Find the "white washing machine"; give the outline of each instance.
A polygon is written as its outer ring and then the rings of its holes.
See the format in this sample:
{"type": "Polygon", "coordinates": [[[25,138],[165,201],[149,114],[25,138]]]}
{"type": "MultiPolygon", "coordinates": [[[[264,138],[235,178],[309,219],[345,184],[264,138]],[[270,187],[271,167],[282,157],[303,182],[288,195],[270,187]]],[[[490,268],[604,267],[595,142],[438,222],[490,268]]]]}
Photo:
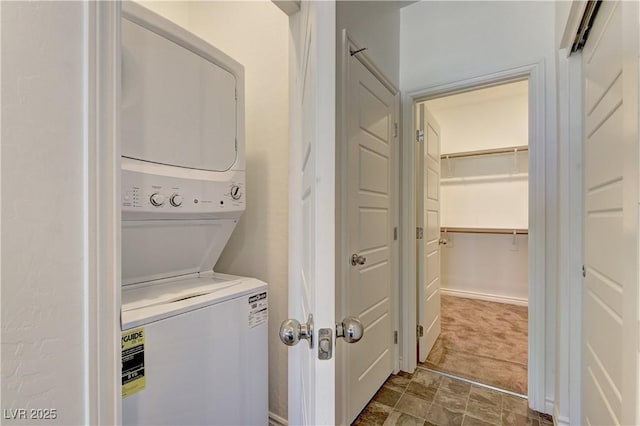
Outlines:
{"type": "Polygon", "coordinates": [[[242,66],[225,54],[178,26],[134,3],[124,2],[123,6],[122,31],[122,354],[123,425],[264,425],[268,423],[267,349],[268,300],[267,285],[259,280],[216,273],[212,270],[245,208],[244,113],[244,72],[242,66]]]}
{"type": "Polygon", "coordinates": [[[136,350],[141,345],[132,345],[123,357],[123,383],[136,385],[135,379],[145,382],[145,388],[123,398],[123,424],[138,425],[268,425],[267,372],[267,287],[262,281],[212,273],[198,278],[170,279],[165,282],[134,288],[123,293],[123,337],[142,330],[142,349],[136,350]],[[138,358],[139,350],[143,350],[144,360],[138,358]],[[132,379],[128,377],[132,372],[137,375],[132,379]]]}

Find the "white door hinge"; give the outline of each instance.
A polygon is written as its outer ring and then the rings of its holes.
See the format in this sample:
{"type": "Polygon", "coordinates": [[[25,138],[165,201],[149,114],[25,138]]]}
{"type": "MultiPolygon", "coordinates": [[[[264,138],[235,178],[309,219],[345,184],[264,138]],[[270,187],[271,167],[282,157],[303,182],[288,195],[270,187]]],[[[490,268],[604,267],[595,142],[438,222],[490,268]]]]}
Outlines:
{"type": "Polygon", "coordinates": [[[417,130],[416,133],[416,140],[419,142],[424,142],[424,130],[417,130]]]}
{"type": "Polygon", "coordinates": [[[422,325],[417,325],[417,337],[420,338],[424,336],[424,329],[422,325]]]}
{"type": "Polygon", "coordinates": [[[416,239],[423,239],[424,233],[424,229],[421,227],[417,227],[416,230],[416,239]]]}

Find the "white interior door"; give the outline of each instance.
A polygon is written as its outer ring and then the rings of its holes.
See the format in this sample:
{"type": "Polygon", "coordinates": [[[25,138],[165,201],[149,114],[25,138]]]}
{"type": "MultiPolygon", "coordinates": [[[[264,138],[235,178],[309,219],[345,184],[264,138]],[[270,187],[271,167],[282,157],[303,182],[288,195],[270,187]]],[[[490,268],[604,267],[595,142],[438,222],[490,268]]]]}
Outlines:
{"type": "Polygon", "coordinates": [[[421,280],[418,284],[418,322],[422,329],[422,335],[418,341],[418,358],[420,362],[424,362],[428,355],[441,331],[440,300],[440,138],[440,128],[434,117],[426,108],[424,104],[420,104],[418,121],[422,134],[423,141],[420,145],[420,154],[424,161],[420,178],[422,181],[419,185],[423,193],[423,207],[420,213],[424,225],[423,240],[423,250],[419,250],[424,256],[422,260],[423,270],[417,275],[421,280]]]}
{"type": "Polygon", "coordinates": [[[289,317],[305,323],[310,313],[314,318],[313,347],[302,341],[289,349],[288,393],[288,423],[294,425],[322,425],[335,423],[335,357],[325,360],[318,359],[318,329],[331,329],[330,336],[334,337],[335,314],[335,112],[335,1],[304,1],[300,3],[301,10],[290,17],[291,129],[290,153],[289,260],[289,317]]]}
{"type": "Polygon", "coordinates": [[[638,286],[638,95],[638,54],[637,45],[638,9],[634,2],[602,2],[583,53],[583,67],[585,84],[584,127],[585,272],[583,302],[583,423],[591,425],[637,424],[638,338],[637,306],[638,286]],[[635,12],[630,16],[631,26],[625,24],[626,6],[635,12]],[[625,36],[627,40],[633,50],[624,49],[625,36]],[[632,34],[624,33],[632,28],[632,34]]]}
{"type": "Polygon", "coordinates": [[[390,375],[393,369],[392,273],[393,218],[392,211],[392,167],[395,138],[394,133],[395,95],[355,56],[349,56],[348,68],[347,124],[348,128],[348,224],[345,228],[349,235],[349,255],[355,255],[359,260],[343,259],[351,264],[347,289],[347,315],[358,317],[363,323],[365,331],[362,340],[354,344],[339,343],[339,350],[347,350],[347,413],[349,422],[353,421],[390,375]]]}

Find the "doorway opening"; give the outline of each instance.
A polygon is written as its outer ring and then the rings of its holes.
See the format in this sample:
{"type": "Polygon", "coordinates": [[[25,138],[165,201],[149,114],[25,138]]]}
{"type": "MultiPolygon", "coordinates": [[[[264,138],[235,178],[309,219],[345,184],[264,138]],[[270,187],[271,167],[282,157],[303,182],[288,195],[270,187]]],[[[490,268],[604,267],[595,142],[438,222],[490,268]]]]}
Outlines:
{"type": "Polygon", "coordinates": [[[416,249],[417,263],[417,316],[418,332],[417,357],[419,366],[523,396],[528,394],[529,208],[529,81],[521,80],[488,87],[478,88],[416,102],[416,215],[418,228],[416,249]]]}

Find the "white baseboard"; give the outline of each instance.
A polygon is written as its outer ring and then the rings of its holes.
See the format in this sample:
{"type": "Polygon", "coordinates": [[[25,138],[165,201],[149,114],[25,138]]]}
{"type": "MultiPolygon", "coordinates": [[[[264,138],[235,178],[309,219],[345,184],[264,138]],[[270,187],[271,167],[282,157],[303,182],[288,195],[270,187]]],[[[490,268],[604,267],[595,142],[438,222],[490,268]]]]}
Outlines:
{"type": "Polygon", "coordinates": [[[269,426],[285,426],[289,425],[287,419],[285,419],[271,412],[269,412],[269,426]]]}
{"type": "Polygon", "coordinates": [[[522,306],[528,306],[528,299],[524,298],[520,298],[508,296],[496,295],[483,293],[464,290],[449,289],[441,288],[440,291],[442,295],[454,296],[459,297],[482,300],[487,301],[517,305],[522,306]]]}

